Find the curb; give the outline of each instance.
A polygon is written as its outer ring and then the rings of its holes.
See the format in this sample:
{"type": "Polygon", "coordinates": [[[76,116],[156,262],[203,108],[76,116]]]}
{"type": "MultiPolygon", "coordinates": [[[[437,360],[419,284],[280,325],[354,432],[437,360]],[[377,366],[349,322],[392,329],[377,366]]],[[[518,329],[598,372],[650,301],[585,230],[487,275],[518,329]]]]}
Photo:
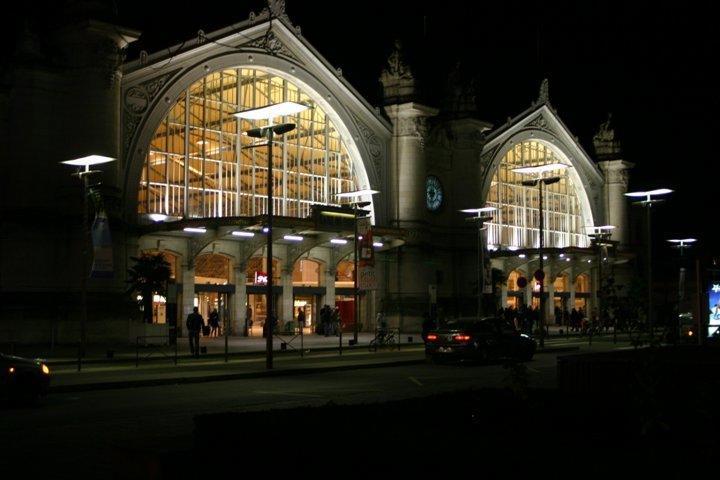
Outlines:
{"type": "Polygon", "coordinates": [[[49,394],[117,389],[121,389],[180,384],[189,384],[246,379],[301,375],[333,371],[341,371],[378,368],[390,366],[400,366],[421,364],[426,362],[425,358],[422,359],[360,364],[354,364],[334,366],[296,368],[213,375],[199,376],[192,376],[125,381],[93,383],[50,387],[49,394]]]}
{"type": "MultiPolygon", "coordinates": [[[[83,365],[101,365],[105,364],[110,365],[135,364],[137,358],[133,357],[120,357],[111,359],[101,358],[87,359],[82,362],[83,365]]],[[[264,350],[252,350],[254,351],[236,352],[228,352],[228,358],[242,357],[263,356],[267,353],[264,350]]],[[[44,359],[44,363],[51,367],[56,366],[66,366],[77,365],[77,359],[67,360],[56,360],[44,359]]],[[[320,347],[316,348],[305,348],[305,352],[326,352],[339,351],[338,347],[320,347]]],[[[142,358],[141,354],[140,363],[149,362],[160,362],[167,361],[174,357],[165,357],[159,356],[151,358],[142,358]]],[[[215,352],[201,355],[201,358],[210,359],[221,359],[225,357],[225,352],[215,352]]],[[[283,355],[299,353],[300,349],[296,348],[287,350],[273,349],[273,355],[283,355]]],[[[368,345],[354,345],[352,346],[343,346],[343,352],[347,351],[368,350],[368,345]]],[[[415,348],[425,348],[419,343],[408,344],[403,345],[401,349],[394,349],[388,351],[404,351],[415,348]]],[[[178,360],[183,359],[191,359],[194,357],[189,354],[178,355],[178,360]]]]}

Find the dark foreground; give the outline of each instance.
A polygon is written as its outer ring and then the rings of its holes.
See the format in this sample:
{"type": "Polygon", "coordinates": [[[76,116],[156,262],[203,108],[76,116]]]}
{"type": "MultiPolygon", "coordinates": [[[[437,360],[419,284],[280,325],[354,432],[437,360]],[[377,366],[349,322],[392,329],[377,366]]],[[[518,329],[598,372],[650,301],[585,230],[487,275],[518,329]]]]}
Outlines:
{"type": "Polygon", "coordinates": [[[720,391],[717,381],[698,382],[696,377],[685,381],[644,368],[627,384],[610,386],[605,392],[579,392],[525,388],[526,368],[521,364],[509,368],[513,381],[509,388],[471,390],[378,404],[354,406],[335,405],[257,412],[198,415],[195,419],[194,445],[163,456],[157,473],[163,478],[203,475],[229,470],[240,472],[252,465],[252,470],[316,477],[414,475],[433,474],[515,478],[541,475],[541,478],[601,478],[606,477],[703,478],[716,475],[720,443],[720,391]]]}

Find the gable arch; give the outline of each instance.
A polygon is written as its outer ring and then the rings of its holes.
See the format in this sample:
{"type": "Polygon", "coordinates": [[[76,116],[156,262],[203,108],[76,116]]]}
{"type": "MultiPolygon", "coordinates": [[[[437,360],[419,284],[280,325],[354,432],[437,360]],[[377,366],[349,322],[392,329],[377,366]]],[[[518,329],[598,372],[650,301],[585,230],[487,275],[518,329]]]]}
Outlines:
{"type": "MultiPolygon", "coordinates": [[[[571,153],[571,149],[560,139],[549,131],[535,128],[525,128],[514,133],[499,141],[492,151],[492,155],[487,164],[483,175],[481,193],[481,204],[485,205],[488,201],[493,180],[498,172],[503,158],[517,146],[533,142],[550,151],[556,160],[571,167],[565,170],[578,203],[581,214],[580,225],[577,234],[581,234],[585,238],[577,246],[585,247],[588,240],[584,226],[595,225],[603,217],[598,200],[599,192],[602,186],[602,177],[599,181],[592,173],[597,171],[592,164],[588,169],[587,159],[579,158],[571,153]]],[[[531,247],[534,245],[517,245],[531,247]]]]}
{"type": "MultiPolygon", "coordinates": [[[[169,113],[182,93],[188,90],[192,84],[215,72],[237,68],[261,70],[281,78],[295,85],[324,111],[339,133],[342,141],[355,167],[356,189],[370,188],[381,190],[382,172],[386,154],[385,142],[372,131],[359,118],[358,112],[352,112],[339,99],[340,95],[327,86],[317,75],[298,63],[278,57],[255,51],[238,51],[205,58],[175,72],[157,75],[157,83],[161,85],[152,102],[137,121],[138,125],[134,132],[127,128],[127,120],[125,135],[131,135],[122,143],[128,146],[123,155],[123,211],[126,219],[131,223],[135,223],[137,218],[137,203],[141,174],[151,139],[161,122],[169,113]]],[[[377,201],[370,196],[361,200],[373,202],[370,207],[375,223],[384,222],[383,209],[376,205],[377,201]]],[[[122,88],[125,96],[138,85],[128,84],[122,88]]],[[[143,85],[154,81],[145,79],[143,85]]]]}

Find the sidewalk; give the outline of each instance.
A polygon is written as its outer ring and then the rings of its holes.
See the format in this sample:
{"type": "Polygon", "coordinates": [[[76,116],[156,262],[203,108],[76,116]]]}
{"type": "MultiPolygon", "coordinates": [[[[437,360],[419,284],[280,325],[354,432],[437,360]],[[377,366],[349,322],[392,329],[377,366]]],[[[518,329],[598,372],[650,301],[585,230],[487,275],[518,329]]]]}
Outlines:
{"type": "MultiPolygon", "coordinates": [[[[51,393],[56,393],[188,383],[307,374],[336,370],[349,370],[425,363],[424,345],[418,332],[401,334],[401,344],[393,347],[383,347],[376,351],[370,351],[369,344],[374,337],[371,333],[359,333],[357,345],[349,346],[347,342],[353,338],[352,333],[343,337],[342,355],[339,348],[339,337],[314,335],[294,336],[278,336],[274,338],[273,369],[266,368],[266,339],[259,337],[228,337],[228,353],[226,362],[224,337],[214,338],[202,337],[200,344],[207,349],[197,360],[190,355],[187,338],[179,338],[175,357],[175,346],[142,346],[137,349],[133,346],[90,346],[81,371],[77,371],[77,348],[72,346],[57,347],[46,356],[29,346],[25,346],[15,354],[45,359],[52,372],[51,393]],[[112,359],[108,357],[108,349],[113,351],[112,359]]],[[[545,349],[536,353],[553,353],[579,350],[577,346],[547,345],[545,349]]]]}

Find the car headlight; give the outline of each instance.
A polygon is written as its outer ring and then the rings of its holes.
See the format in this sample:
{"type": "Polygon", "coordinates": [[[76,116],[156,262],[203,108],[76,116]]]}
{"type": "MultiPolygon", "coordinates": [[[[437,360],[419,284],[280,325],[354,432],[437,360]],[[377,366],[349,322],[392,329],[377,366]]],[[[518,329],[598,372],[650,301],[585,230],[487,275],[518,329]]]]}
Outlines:
{"type": "Polygon", "coordinates": [[[50,374],[50,370],[48,366],[45,364],[41,364],[41,369],[44,374],[48,375],[50,374]]]}

